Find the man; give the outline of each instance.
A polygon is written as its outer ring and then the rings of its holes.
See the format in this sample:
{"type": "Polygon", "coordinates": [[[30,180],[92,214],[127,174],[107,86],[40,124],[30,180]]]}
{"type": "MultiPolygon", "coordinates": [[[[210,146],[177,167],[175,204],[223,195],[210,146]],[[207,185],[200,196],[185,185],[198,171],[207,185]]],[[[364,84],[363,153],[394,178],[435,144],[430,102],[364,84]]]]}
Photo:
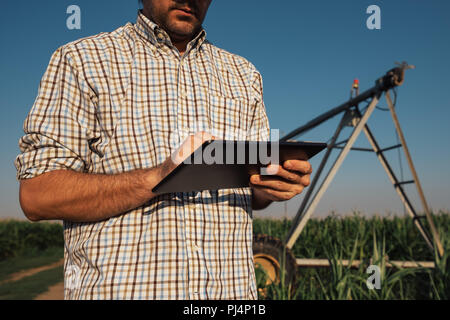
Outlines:
{"type": "Polygon", "coordinates": [[[255,67],[243,58],[216,47],[207,41],[202,25],[211,0],[145,0],[135,24],[127,24],[114,31],[79,40],[60,47],[53,55],[41,82],[38,96],[24,123],[25,136],[18,141],[22,152],[16,159],[17,176],[20,181],[20,202],[25,215],[32,221],[58,219],[64,220],[65,256],[65,276],[71,280],[65,287],[65,299],[257,299],[252,256],[252,209],[262,209],[274,201],[287,200],[298,194],[308,185],[311,166],[306,161],[295,161],[271,168],[278,174],[271,176],[252,175],[249,187],[186,193],[154,194],[151,190],[175,165],[170,155],[193,147],[189,142],[194,138],[194,145],[208,138],[199,136],[199,132],[213,133],[216,137],[267,141],[269,128],[262,97],[262,79],[255,67]]]}

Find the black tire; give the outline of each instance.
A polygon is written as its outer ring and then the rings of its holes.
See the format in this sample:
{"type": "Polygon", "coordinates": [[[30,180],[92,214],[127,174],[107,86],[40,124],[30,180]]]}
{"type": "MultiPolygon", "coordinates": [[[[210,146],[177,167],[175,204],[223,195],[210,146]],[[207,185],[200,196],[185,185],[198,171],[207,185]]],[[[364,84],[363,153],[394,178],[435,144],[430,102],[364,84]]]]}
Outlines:
{"type": "Polygon", "coordinates": [[[257,261],[263,261],[267,265],[271,263],[273,268],[278,270],[275,279],[268,280],[267,284],[273,282],[276,284],[280,282],[281,274],[280,267],[284,265],[284,283],[287,287],[290,283],[292,289],[295,285],[297,267],[295,258],[291,250],[285,247],[284,243],[281,240],[271,236],[263,234],[257,234],[253,236],[253,255],[255,264],[255,268],[262,267],[265,269],[260,263],[258,267],[257,261]],[[284,253],[284,259],[282,258],[284,253]]]}

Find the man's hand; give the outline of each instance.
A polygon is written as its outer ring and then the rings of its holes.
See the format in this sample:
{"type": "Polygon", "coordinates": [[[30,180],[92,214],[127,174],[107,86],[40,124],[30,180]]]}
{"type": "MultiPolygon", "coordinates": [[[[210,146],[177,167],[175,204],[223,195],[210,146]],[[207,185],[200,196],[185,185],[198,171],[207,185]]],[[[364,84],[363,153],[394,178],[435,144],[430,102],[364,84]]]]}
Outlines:
{"type": "Polygon", "coordinates": [[[171,159],[176,166],[182,162],[194,152],[198,148],[205,142],[210,140],[214,140],[216,138],[207,132],[201,131],[187,137],[178,149],[171,155],[171,159]]]}
{"type": "Polygon", "coordinates": [[[265,175],[255,174],[250,177],[250,186],[253,192],[253,198],[252,205],[253,209],[257,210],[265,208],[273,201],[286,201],[301,193],[305,187],[309,186],[310,182],[310,176],[312,172],[312,167],[308,161],[296,160],[289,160],[284,162],[283,166],[277,165],[269,165],[267,168],[267,172],[273,175],[265,175]]]}
{"type": "Polygon", "coordinates": [[[166,159],[158,168],[159,175],[160,181],[165,177],[180,164],[185,160],[198,148],[205,142],[210,140],[214,140],[216,138],[209,133],[201,131],[187,137],[183,142],[178,149],[173,152],[171,156],[166,159]]]}

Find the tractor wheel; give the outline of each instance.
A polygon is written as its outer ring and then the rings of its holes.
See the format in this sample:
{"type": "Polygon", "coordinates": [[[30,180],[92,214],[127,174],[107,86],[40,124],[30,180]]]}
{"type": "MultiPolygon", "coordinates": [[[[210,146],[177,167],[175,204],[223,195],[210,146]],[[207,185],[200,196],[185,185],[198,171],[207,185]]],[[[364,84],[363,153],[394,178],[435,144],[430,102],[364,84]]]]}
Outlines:
{"type": "Polygon", "coordinates": [[[290,249],[286,248],[282,241],[274,237],[262,234],[258,234],[253,236],[253,255],[255,268],[261,268],[266,272],[267,276],[266,285],[273,283],[276,284],[280,283],[281,277],[281,266],[284,265],[284,283],[286,287],[290,284],[292,288],[294,287],[297,267],[295,258],[290,249]]]}

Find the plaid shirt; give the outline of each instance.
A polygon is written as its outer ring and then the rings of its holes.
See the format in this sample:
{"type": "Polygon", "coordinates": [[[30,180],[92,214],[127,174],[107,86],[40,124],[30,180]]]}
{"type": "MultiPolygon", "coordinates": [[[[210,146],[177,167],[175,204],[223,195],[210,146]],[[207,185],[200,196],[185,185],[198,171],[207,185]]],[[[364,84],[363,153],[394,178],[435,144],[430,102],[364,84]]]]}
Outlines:
{"type": "MultiPolygon", "coordinates": [[[[167,33],[139,12],[136,24],[129,23],[110,33],[103,33],[64,45],[55,52],[41,81],[37,98],[24,123],[24,135],[19,142],[21,153],[16,159],[17,179],[28,179],[49,171],[62,169],[94,174],[117,174],[132,170],[154,167],[164,162],[189,134],[204,130],[222,139],[269,140],[269,126],[262,98],[262,77],[252,64],[243,58],[216,47],[206,40],[204,29],[189,44],[183,57],[172,45],[167,33]]],[[[92,223],[77,223],[64,220],[66,299],[257,299],[252,252],[252,216],[250,187],[197,192],[164,194],[150,200],[142,206],[103,221],[92,223]]]]}

